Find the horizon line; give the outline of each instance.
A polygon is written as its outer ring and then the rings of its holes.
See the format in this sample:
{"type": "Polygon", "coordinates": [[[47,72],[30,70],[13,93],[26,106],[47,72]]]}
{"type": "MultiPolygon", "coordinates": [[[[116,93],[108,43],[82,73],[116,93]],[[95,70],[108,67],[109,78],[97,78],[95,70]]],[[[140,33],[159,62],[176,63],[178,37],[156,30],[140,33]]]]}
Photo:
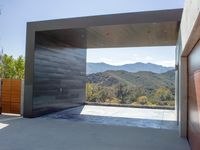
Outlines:
{"type": "Polygon", "coordinates": [[[141,62],[129,63],[118,65],[104,62],[85,62],[88,63],[94,63],[98,64],[103,63],[101,64],[106,64],[114,66],[120,66],[127,65],[140,63],[145,64],[151,64],[160,66],[165,67],[171,67],[175,68],[175,63],[174,66],[168,66],[154,63],[148,62],[141,62]]]}

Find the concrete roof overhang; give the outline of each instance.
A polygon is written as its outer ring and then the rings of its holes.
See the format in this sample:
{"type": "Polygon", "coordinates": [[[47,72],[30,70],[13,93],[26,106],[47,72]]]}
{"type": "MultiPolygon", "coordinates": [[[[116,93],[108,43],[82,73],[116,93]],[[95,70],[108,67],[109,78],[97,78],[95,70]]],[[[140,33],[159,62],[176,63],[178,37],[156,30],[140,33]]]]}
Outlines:
{"type": "MultiPolygon", "coordinates": [[[[46,57],[45,64],[49,60],[51,65],[55,60],[54,56],[49,58],[47,53],[41,55],[40,51],[37,50],[37,48],[42,46],[50,48],[52,50],[65,50],[71,47],[76,47],[73,49],[81,49],[85,53],[85,48],[94,48],[117,47],[128,47],[151,46],[159,46],[176,45],[178,34],[182,13],[182,9],[174,9],[172,10],[149,11],[143,12],[139,12],[119,14],[85,17],[55,20],[34,22],[29,22],[27,25],[26,53],[25,76],[25,85],[23,115],[26,117],[33,117],[34,104],[33,93],[34,95],[34,90],[35,68],[39,67],[35,62],[38,58],[38,56],[46,57]]],[[[60,61],[60,57],[56,57],[56,61],[60,61]]],[[[47,66],[55,69],[55,66],[47,66]]],[[[55,64],[62,64],[60,62],[55,64]]],[[[80,73],[84,75],[84,72],[80,73]]],[[[85,54],[83,57],[85,58],[85,54]]]]}
{"type": "Polygon", "coordinates": [[[58,40],[71,46],[76,47],[92,48],[125,47],[153,46],[165,46],[176,45],[177,41],[178,34],[182,13],[182,9],[174,9],[170,10],[164,10],[154,11],[138,12],[119,14],[84,17],[54,20],[33,22],[27,23],[27,45],[30,40],[35,40],[35,35],[39,37],[40,36],[58,40]]]}

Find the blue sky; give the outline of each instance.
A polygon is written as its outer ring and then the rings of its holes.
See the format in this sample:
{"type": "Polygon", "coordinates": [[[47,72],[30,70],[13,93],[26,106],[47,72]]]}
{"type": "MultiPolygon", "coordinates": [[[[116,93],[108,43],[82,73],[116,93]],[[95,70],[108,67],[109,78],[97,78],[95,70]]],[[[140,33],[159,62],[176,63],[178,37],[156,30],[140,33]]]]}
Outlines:
{"type": "MultiPolygon", "coordinates": [[[[64,18],[68,18],[84,16],[88,16],[105,14],[109,14],[131,12],[154,10],[168,9],[177,8],[182,8],[185,0],[120,0],[53,0],[0,0],[0,7],[1,11],[0,20],[0,47],[4,49],[4,53],[6,53],[15,57],[25,54],[26,25],[26,22],[34,21],[55,19],[64,18]]],[[[159,48],[164,51],[159,53],[153,56],[150,53],[148,48],[133,48],[129,49],[126,48],[120,51],[121,48],[117,50],[119,52],[112,53],[113,49],[108,51],[104,50],[101,50],[101,58],[95,59],[100,53],[96,50],[93,51],[89,50],[88,53],[88,61],[94,60],[98,62],[102,61],[109,62],[113,64],[124,64],[124,62],[134,62],[136,61],[127,56],[133,56],[135,55],[142,56],[144,62],[148,60],[148,56],[150,62],[156,59],[156,58],[160,58],[158,62],[159,63],[162,61],[170,61],[169,58],[174,59],[174,55],[170,49],[175,49],[171,47],[172,48],[159,48]],[[120,55],[122,56],[124,51],[131,52],[119,60],[122,62],[117,61],[120,55]],[[107,61],[112,57],[108,57],[110,53],[117,54],[113,56],[113,61],[107,61]],[[163,60],[162,55],[166,51],[166,60],[163,60]],[[107,54],[107,58],[105,57],[107,54]]],[[[155,51],[158,51],[159,47],[157,47],[155,51]]],[[[155,54],[153,51],[150,52],[155,54]]]]}

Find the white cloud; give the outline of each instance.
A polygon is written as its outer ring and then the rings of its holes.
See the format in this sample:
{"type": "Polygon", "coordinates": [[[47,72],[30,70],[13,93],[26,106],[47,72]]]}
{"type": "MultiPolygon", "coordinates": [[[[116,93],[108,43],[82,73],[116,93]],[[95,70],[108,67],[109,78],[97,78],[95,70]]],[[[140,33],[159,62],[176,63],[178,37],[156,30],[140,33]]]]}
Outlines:
{"type": "Polygon", "coordinates": [[[112,62],[114,60],[110,58],[108,58],[102,57],[104,58],[100,58],[101,63],[102,62],[106,62],[104,63],[108,62],[112,62]]]}
{"type": "Polygon", "coordinates": [[[138,62],[137,60],[129,59],[130,60],[126,59],[128,60],[120,59],[112,58],[114,59],[108,58],[104,58],[106,57],[98,59],[101,60],[98,62],[102,62],[113,65],[119,65],[130,64],[138,62]]]}
{"type": "Polygon", "coordinates": [[[147,56],[146,55],[145,60],[149,61],[153,60],[153,57],[147,56]]]}
{"type": "Polygon", "coordinates": [[[156,64],[169,67],[174,67],[175,65],[175,61],[173,60],[168,60],[166,61],[159,61],[153,62],[156,64]]]}

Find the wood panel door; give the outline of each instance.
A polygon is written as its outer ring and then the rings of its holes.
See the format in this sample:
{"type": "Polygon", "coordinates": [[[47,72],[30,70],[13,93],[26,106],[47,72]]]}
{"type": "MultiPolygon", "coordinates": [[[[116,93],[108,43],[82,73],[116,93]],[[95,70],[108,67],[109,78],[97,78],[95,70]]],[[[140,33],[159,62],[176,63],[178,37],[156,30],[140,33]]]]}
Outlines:
{"type": "Polygon", "coordinates": [[[189,84],[188,91],[188,133],[188,139],[190,144],[192,148],[192,150],[199,150],[200,148],[200,42],[197,43],[197,44],[190,54],[188,58],[188,86],[189,84]]]}
{"type": "Polygon", "coordinates": [[[2,112],[2,95],[1,97],[2,93],[1,91],[2,87],[2,80],[0,78],[0,115],[2,112]]]}
{"type": "Polygon", "coordinates": [[[21,92],[21,80],[5,79],[3,79],[2,82],[1,96],[2,102],[2,112],[7,113],[12,113],[19,114],[20,112],[20,108],[21,92]]]}

